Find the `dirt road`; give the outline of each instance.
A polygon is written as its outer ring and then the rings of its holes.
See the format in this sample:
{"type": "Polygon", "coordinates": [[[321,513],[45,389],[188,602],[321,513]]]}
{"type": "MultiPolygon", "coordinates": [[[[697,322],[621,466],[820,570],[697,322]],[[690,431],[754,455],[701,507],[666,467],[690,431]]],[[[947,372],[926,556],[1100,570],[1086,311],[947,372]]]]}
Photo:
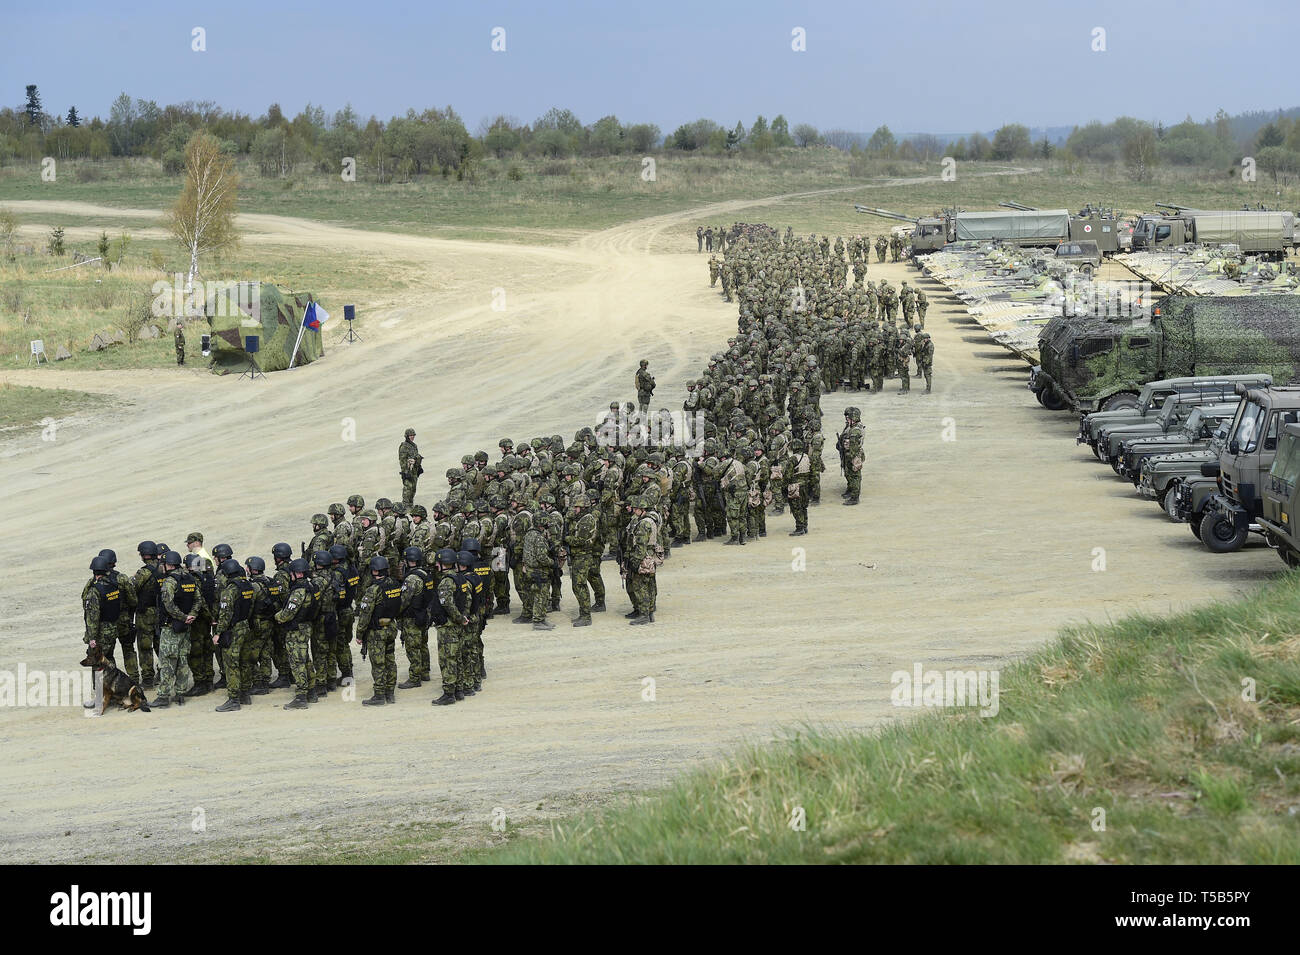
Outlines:
{"type": "MultiPolygon", "coordinates": [[[[571,630],[572,597],[547,635],[494,620],[485,637],[490,678],[483,693],[459,706],[431,709],[432,687],[398,693],[399,705],[372,711],[336,695],[305,713],[281,711],[287,691],[257,698],[252,709],[218,716],[213,695],[178,710],[83,719],[80,708],[0,708],[0,843],[11,861],[181,860],[351,845],[419,823],[446,826],[467,846],[487,839],[495,806],[515,820],[660,784],[704,759],[804,722],[858,729],[907,714],[889,705],[890,674],[897,669],[995,667],[1046,640],[1060,625],[1230,596],[1283,568],[1267,549],[1216,558],[1073,443],[1073,419],[1044,412],[1025,388],[1025,368],[986,337],[955,302],[928,284],[937,361],[935,394],[829,394],[823,401],[828,434],[838,429],[845,403],[863,407],[870,451],[861,507],[843,509],[832,437],[823,496],[807,537],[790,540],[791,517],[771,518],[769,536],[741,550],[704,542],[677,550],[661,573],[658,624],[627,628],[627,601],[606,563],[611,608],[592,628],[571,630]],[[643,678],[656,680],[654,701],[643,700],[643,678]]],[[[233,544],[238,557],[309,537],[306,517],[351,493],[396,496],[396,447],[406,426],[417,427],[427,470],[418,500],[429,502],[462,453],[539,433],[570,435],[616,399],[627,399],[638,357],[647,357],[660,384],[655,406],[680,407],[683,382],[735,331],[735,310],[708,287],[705,255],[658,252],[668,231],[738,213],[749,203],[724,203],[609,229],[560,248],[454,242],[312,226],[260,216],[249,242],[344,244],[377,261],[396,249],[414,268],[383,311],[358,303],[369,319],[363,345],[329,348],[326,360],[252,384],[195,372],[3,373],[4,380],[105,392],[130,410],[63,421],[50,442],[35,428],[0,445],[0,483],[7,491],[0,545],[0,670],[75,668],[82,645],[78,598],[90,556],[109,545],[133,571],[135,544],[144,537],[180,545],[190,529],[233,544]],[[505,289],[505,312],[492,311],[493,289],[505,289]]],[[[909,266],[872,264],[871,277],[918,280],[909,266]]],[[[357,699],[370,695],[369,669],[362,665],[357,699]]]]}

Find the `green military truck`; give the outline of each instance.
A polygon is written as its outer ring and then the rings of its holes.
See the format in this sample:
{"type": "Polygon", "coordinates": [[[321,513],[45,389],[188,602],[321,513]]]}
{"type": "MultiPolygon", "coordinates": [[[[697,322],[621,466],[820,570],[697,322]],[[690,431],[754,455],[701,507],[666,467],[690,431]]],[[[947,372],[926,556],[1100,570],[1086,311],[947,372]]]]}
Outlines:
{"type": "Polygon", "coordinates": [[[1236,245],[1245,254],[1260,254],[1280,259],[1297,244],[1294,214],[1290,212],[1256,211],[1203,211],[1171,206],[1174,211],[1167,214],[1149,214],[1141,216],[1135,225],[1132,238],[1132,248],[1134,252],[1187,244],[1215,245],[1236,245]]]}
{"type": "Polygon", "coordinates": [[[1265,539],[1289,567],[1300,567],[1300,535],[1296,528],[1297,501],[1297,493],[1300,489],[1300,424],[1286,423],[1281,434],[1274,459],[1261,489],[1262,507],[1258,522],[1262,528],[1265,539]]]}
{"type": "Polygon", "coordinates": [[[1251,532],[1263,532],[1258,522],[1263,510],[1263,490],[1273,465],[1280,437],[1287,425],[1300,421],[1300,387],[1245,390],[1227,432],[1227,439],[1216,463],[1202,466],[1203,476],[1215,479],[1217,490],[1204,499],[1199,537],[1212,552],[1224,553],[1240,550],[1251,532]]]}
{"type": "Polygon", "coordinates": [[[1148,457],[1140,466],[1140,473],[1137,483],[1138,492],[1144,497],[1154,499],[1166,512],[1171,519],[1179,520],[1176,510],[1178,492],[1185,481],[1203,481],[1212,482],[1201,475],[1201,465],[1217,462],[1222,445],[1226,442],[1227,431],[1232,415],[1220,422],[1205,445],[1192,449],[1175,452],[1166,452],[1148,457]]]}
{"type": "Polygon", "coordinates": [[[1036,389],[1050,390],[1058,399],[1082,411],[1136,408],[1145,382],[1178,376],[1210,377],[1237,374],[1267,374],[1282,385],[1294,379],[1300,367],[1300,294],[1245,296],[1164,296],[1153,304],[1150,317],[1131,316],[1093,317],[1056,317],[1045,326],[1039,337],[1041,365],[1030,377],[1036,389]]]}
{"type": "Polygon", "coordinates": [[[1231,418],[1236,405],[1221,404],[1194,407],[1186,419],[1162,434],[1143,437],[1127,437],[1121,440],[1115,462],[1117,473],[1135,485],[1139,485],[1143,465],[1152,458],[1195,451],[1205,448],[1220,425],[1231,418]]]}

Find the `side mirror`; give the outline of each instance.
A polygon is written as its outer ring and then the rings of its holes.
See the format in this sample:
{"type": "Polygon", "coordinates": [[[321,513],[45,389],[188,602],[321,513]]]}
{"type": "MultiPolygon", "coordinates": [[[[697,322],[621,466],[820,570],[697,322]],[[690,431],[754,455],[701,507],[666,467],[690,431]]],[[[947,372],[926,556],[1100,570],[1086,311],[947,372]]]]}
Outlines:
{"type": "Polygon", "coordinates": [[[1240,447],[1238,442],[1234,439],[1228,444],[1228,453],[1235,456],[1240,454],[1240,447]]]}

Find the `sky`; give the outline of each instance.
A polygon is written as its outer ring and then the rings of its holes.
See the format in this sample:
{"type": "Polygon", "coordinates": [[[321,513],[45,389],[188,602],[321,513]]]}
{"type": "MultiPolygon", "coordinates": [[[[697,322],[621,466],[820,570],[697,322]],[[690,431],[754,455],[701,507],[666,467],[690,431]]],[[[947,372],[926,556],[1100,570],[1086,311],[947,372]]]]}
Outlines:
{"type": "Polygon", "coordinates": [[[310,102],[332,113],[349,102],[362,118],[452,105],[471,129],[500,113],[531,123],[553,105],[571,109],[586,124],[612,113],[624,122],[654,122],[667,134],[682,123],[706,116],[727,126],[775,115],[827,129],[960,133],[1019,122],[1031,127],[1067,126],[1124,115],[1168,123],[1210,117],[1219,107],[1231,112],[1299,106],[1296,0],[1073,2],[828,2],[798,3],[764,0],[454,3],[262,2],[117,4],[63,0],[57,4],[29,4],[5,12],[0,47],[0,102],[21,106],[26,84],[37,83],[46,112],[105,117],[119,92],[160,104],[202,99],[258,117],[275,101],[291,117],[310,102]],[[504,30],[504,52],[492,50],[494,29],[504,30]],[[194,29],[201,28],[206,49],[195,51],[194,29]],[[805,49],[794,50],[801,29],[805,49]]]}

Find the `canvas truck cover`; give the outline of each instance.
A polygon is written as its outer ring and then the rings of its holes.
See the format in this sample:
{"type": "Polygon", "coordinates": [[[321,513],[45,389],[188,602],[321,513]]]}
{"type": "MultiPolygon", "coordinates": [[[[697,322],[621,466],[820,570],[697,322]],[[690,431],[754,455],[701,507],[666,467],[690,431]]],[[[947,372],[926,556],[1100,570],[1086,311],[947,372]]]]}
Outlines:
{"type": "MultiPolygon", "coordinates": [[[[260,349],[256,356],[257,365],[265,372],[285,370],[289,367],[306,307],[315,298],[310,292],[292,292],[267,283],[238,283],[235,308],[230,303],[208,302],[205,309],[211,326],[212,371],[216,374],[239,373],[247,367],[249,355],[245,350],[245,336],[260,335],[260,349]]],[[[306,364],[321,357],[323,353],[321,330],[305,329],[299,346],[295,366],[306,364]]]]}
{"type": "Polygon", "coordinates": [[[1069,214],[1067,210],[1057,210],[966,212],[957,214],[954,219],[955,237],[957,241],[975,240],[979,241],[1005,239],[1014,240],[1041,240],[1042,244],[1052,244],[1069,238],[1069,214]]]}
{"type": "Polygon", "coordinates": [[[1195,238],[1197,242],[1218,244],[1233,243],[1246,247],[1256,247],[1263,243],[1285,241],[1289,244],[1294,240],[1294,215],[1289,212],[1240,211],[1236,212],[1223,212],[1195,213],[1193,217],[1195,224],[1195,238]]]}

